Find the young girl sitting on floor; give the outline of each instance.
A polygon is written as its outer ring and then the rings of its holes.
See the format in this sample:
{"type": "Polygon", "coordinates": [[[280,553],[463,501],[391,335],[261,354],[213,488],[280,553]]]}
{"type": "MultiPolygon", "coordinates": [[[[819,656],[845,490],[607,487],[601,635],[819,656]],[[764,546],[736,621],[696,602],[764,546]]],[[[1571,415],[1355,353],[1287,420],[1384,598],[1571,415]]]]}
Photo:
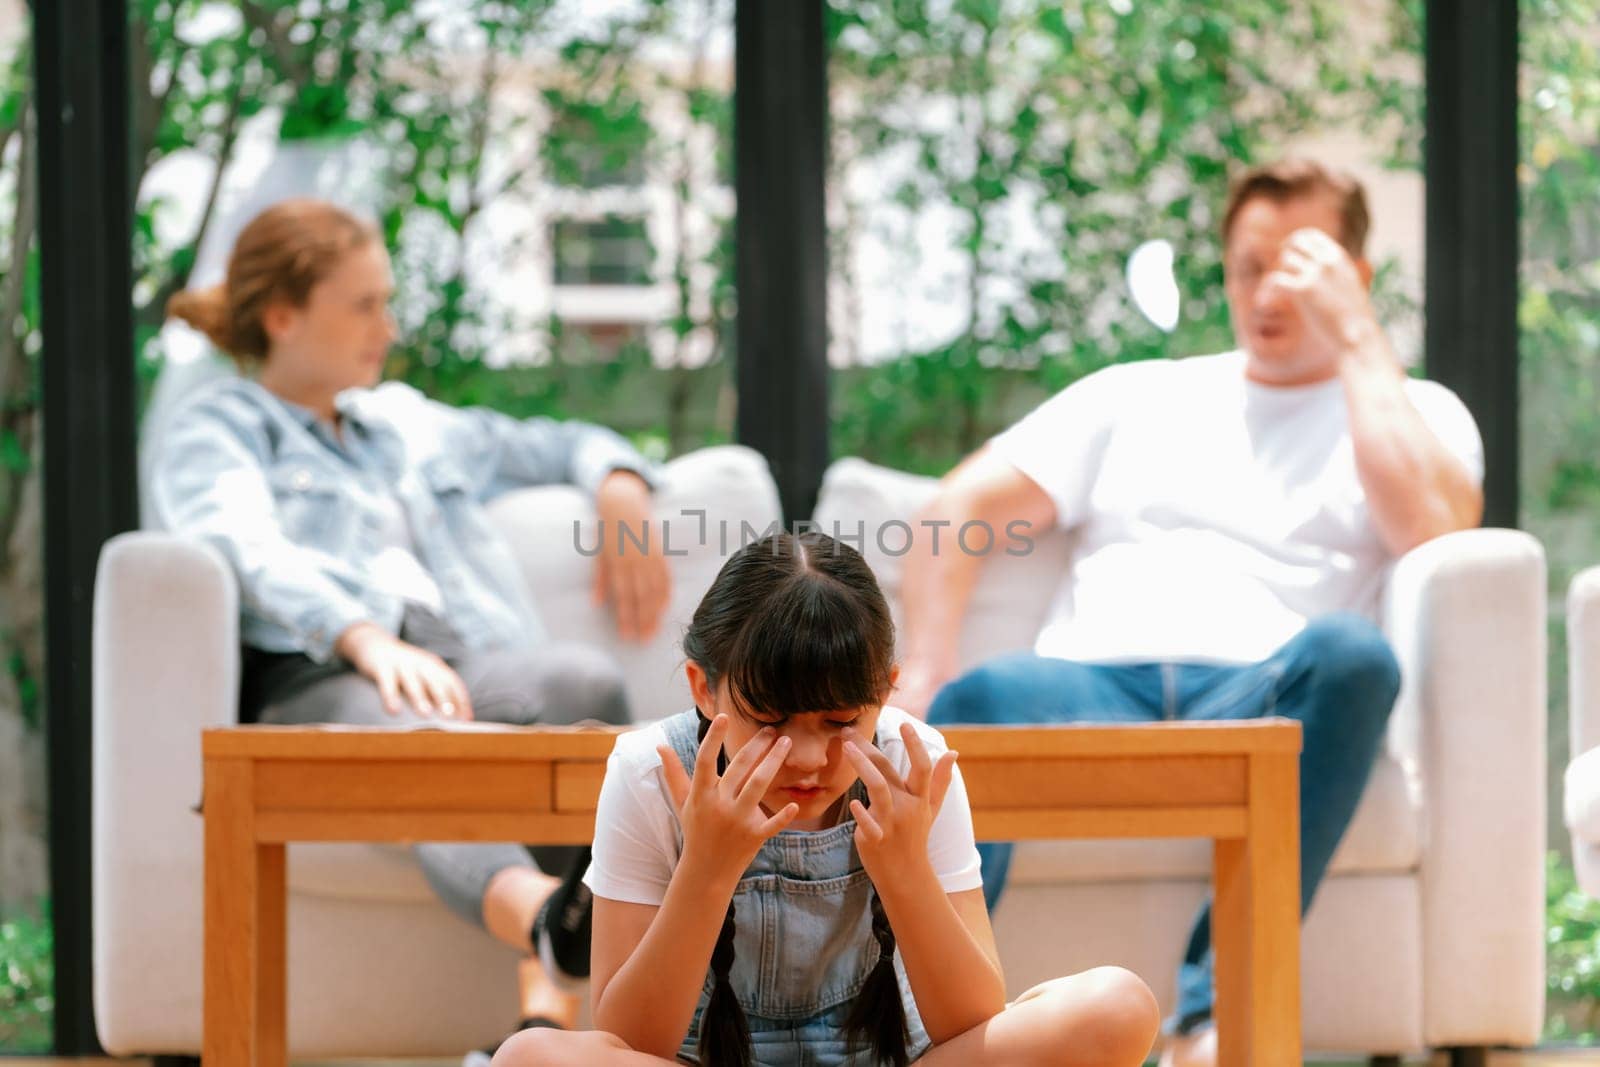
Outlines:
{"type": "Polygon", "coordinates": [[[601,790],[589,884],[594,896],[591,984],[595,1032],[524,1031],[501,1047],[493,1066],[696,1063],[719,1067],[874,1064],[1134,1066],[1142,1063],[1158,1030],[1158,1007],[1146,985],[1130,972],[1105,967],[1038,985],[1010,1004],[983,898],[969,808],[955,758],[936,731],[885,703],[896,681],[891,614],[869,568],[857,552],[823,534],[774,535],[743,548],[726,563],[699,606],[683,641],[695,709],[619,738],[601,790]]]}

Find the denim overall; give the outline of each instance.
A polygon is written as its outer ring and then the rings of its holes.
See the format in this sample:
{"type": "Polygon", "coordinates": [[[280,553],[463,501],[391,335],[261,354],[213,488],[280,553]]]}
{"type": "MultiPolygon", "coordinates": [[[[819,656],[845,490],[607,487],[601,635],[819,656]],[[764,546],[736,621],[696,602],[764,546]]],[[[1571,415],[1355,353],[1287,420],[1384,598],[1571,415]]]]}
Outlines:
{"type": "MultiPolygon", "coordinates": [[[[764,1067],[868,1067],[874,1063],[869,1049],[846,1043],[844,1023],[880,953],[871,931],[870,896],[873,888],[852,840],[856,822],[848,819],[821,831],[784,831],[765,842],[735,889],[735,956],[729,979],[748,1020],[754,1063],[764,1067]]],[[[698,715],[693,709],[663,721],[668,741],[692,777],[698,746],[698,715]]],[[[913,1061],[931,1046],[916,1008],[899,955],[894,962],[910,1034],[908,1050],[913,1061]]],[[[710,969],[679,1059],[696,1065],[700,1020],[713,986],[710,969]]],[[[866,800],[865,787],[858,781],[845,798],[866,800]]]]}

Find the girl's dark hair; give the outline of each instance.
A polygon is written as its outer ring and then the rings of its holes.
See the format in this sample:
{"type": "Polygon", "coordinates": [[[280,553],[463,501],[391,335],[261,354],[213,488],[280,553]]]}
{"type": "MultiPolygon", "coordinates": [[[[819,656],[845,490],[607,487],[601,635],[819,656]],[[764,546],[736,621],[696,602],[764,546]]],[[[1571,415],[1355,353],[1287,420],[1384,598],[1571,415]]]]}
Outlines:
{"type": "MultiPolygon", "coordinates": [[[[695,612],[683,642],[685,656],[703,668],[712,687],[726,679],[730,698],[740,712],[787,715],[881,705],[891,692],[894,643],[890,612],[870,568],[855,550],[819,532],[773,534],[740,549],[722,568],[695,612]]],[[[875,886],[871,898],[872,931],[881,953],[846,1021],[846,1035],[854,1044],[871,1046],[877,1061],[907,1067],[909,1035],[893,961],[895,938],[875,886]]],[[[751,1067],[751,1051],[746,1017],[728,978],[734,957],[735,909],[730,902],[712,958],[713,989],[701,1021],[698,1048],[701,1061],[719,1067],[751,1067]]],[[[698,734],[702,742],[711,723],[701,711],[698,734]]],[[[726,766],[719,753],[718,771],[726,766]]]]}
{"type": "Polygon", "coordinates": [[[887,604],[870,568],[855,550],[819,532],[773,534],[743,547],[726,562],[698,606],[682,642],[685,656],[703,669],[713,687],[726,678],[731,699],[740,711],[785,715],[883,704],[890,692],[894,649],[893,625],[887,604]]]}

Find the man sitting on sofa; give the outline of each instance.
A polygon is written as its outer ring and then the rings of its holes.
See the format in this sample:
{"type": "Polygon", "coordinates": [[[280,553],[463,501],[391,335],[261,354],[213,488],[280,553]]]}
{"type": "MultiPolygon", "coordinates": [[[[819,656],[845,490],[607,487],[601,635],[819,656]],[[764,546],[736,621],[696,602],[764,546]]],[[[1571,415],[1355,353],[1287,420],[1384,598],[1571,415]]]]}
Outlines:
{"type": "MultiPolygon", "coordinates": [[[[1225,287],[1238,349],[1221,355],[1115,365],[1083,378],[996,437],[947,475],[923,520],[1071,529],[1077,552],[1032,652],[1000,657],[952,680],[962,617],[982,558],[921,538],[907,557],[904,583],[905,655],[898,703],[934,723],[1213,720],[1282,715],[1304,724],[1301,772],[1302,911],[1308,905],[1362,793],[1399,686],[1398,664],[1374,620],[1388,564],[1428,539],[1477,525],[1481,514],[1482,447],[1473,420],[1459,399],[1437,383],[1407,379],[1368,300],[1373,270],[1362,254],[1369,222],[1364,193],[1356,180],[1309,161],[1286,161],[1245,171],[1231,188],[1222,225],[1225,287]]],[[[1178,974],[1178,1001],[1163,1065],[1215,1064],[1209,906],[1198,915],[1178,974]]],[[[1004,886],[1010,845],[983,846],[985,888],[992,908],[1004,886]]]]}

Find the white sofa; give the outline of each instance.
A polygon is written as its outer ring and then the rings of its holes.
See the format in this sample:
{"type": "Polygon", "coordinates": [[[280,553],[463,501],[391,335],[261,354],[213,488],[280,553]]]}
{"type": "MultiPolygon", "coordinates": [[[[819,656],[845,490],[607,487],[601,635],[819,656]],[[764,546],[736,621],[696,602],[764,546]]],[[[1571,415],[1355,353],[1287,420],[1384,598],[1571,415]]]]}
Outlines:
{"type": "MultiPolygon", "coordinates": [[[[202,821],[193,809],[200,796],[200,729],[235,722],[238,665],[236,587],[228,565],[211,549],[155,532],[116,537],[101,554],[96,590],[94,641],[94,996],[99,1037],[111,1054],[197,1053],[202,1039],[202,821]]],[[[500,1038],[517,1017],[515,952],[469,927],[438,903],[406,851],[394,845],[292,845],[289,864],[289,1041],[294,1056],[449,1056],[500,1038]]],[[[674,585],[666,622],[647,646],[618,642],[608,618],[590,602],[591,561],[574,551],[574,521],[585,522],[581,545],[593,549],[593,511],[584,495],[567,487],[522,490],[496,500],[490,511],[509,537],[551,631],[611,649],[625,669],[631,706],[638,717],[656,718],[690,706],[678,648],[684,626],[723,561],[722,543],[738,543],[741,520],[762,531],[780,518],[778,495],[763,458],[746,448],[730,446],[702,450],[667,464],[658,513],[667,518],[674,585]]]]}
{"type": "MultiPolygon", "coordinates": [[[[1540,544],[1522,532],[1478,529],[1437,539],[1399,560],[1389,581],[1383,623],[1403,668],[1404,682],[1383,755],[1307,920],[1304,933],[1304,1036],[1307,1049],[1386,1055],[1428,1048],[1534,1044],[1543,1022],[1543,858],[1545,846],[1545,567],[1540,544]]],[[[1209,846],[1201,841],[1025,842],[1014,857],[1009,888],[994,920],[1012,992],[1054,975],[1105,963],[1119,963],[1144,976],[1170,1011],[1176,965],[1209,875],[1209,846]]],[[[963,667],[1001,652],[1029,648],[1072,549],[1066,536],[1042,537],[1029,557],[994,556],[985,564],[961,638],[963,667]]],[[[910,523],[933,491],[934,481],[844,459],[829,469],[814,518],[822,531],[855,537],[865,522],[865,552],[898,615],[903,532],[891,530],[880,545],[873,532],[892,519],[910,523]]]]}
{"type": "Polygon", "coordinates": [[[1570,761],[1564,777],[1564,819],[1571,834],[1572,856],[1579,886],[1591,896],[1600,897],[1600,566],[1588,568],[1574,578],[1569,588],[1567,607],[1570,761]]]}
{"type": "MultiPolygon", "coordinates": [[[[1401,561],[1390,585],[1386,621],[1407,677],[1386,753],[1307,926],[1305,991],[1307,1047],[1376,1053],[1535,1041],[1542,1021],[1542,857],[1544,845],[1544,567],[1537,542],[1513,531],[1477,531],[1438,540],[1401,561]]],[[[195,1052],[200,1042],[201,881],[198,730],[232,721],[237,671],[234,582],[217,555],[163,535],[133,534],[112,541],[101,558],[95,629],[95,999],[101,1040],[112,1053],[195,1052]]],[[[296,846],[290,860],[290,1044],[295,1055],[447,1055],[496,1038],[514,1015],[514,956],[442,909],[403,850],[377,846],[296,846]]],[[[610,646],[623,660],[636,713],[650,718],[687,707],[676,644],[688,615],[745,524],[762,531],[779,516],[776,494],[761,458],[736,447],[700,451],[670,464],[660,512],[671,519],[675,583],[670,625],[646,648],[619,645],[588,600],[587,566],[573,566],[572,521],[590,514],[577,492],[545,489],[513,494],[495,506],[554,632],[610,646]],[[701,520],[679,509],[707,509],[705,544],[698,543],[701,520]]],[[[997,927],[1013,993],[1049,975],[1117,961],[1145,976],[1168,1005],[1178,952],[1207,880],[1208,850],[1196,842],[1031,843],[1020,848],[997,927]]],[[[1043,539],[1029,558],[1000,557],[986,568],[964,635],[964,662],[1029,645],[1071,547],[1063,537],[1043,539]]],[[[887,520],[911,521],[934,483],[847,459],[830,468],[815,518],[824,532],[867,530],[865,551],[898,615],[899,561],[878,549],[873,532],[887,520]]]]}

